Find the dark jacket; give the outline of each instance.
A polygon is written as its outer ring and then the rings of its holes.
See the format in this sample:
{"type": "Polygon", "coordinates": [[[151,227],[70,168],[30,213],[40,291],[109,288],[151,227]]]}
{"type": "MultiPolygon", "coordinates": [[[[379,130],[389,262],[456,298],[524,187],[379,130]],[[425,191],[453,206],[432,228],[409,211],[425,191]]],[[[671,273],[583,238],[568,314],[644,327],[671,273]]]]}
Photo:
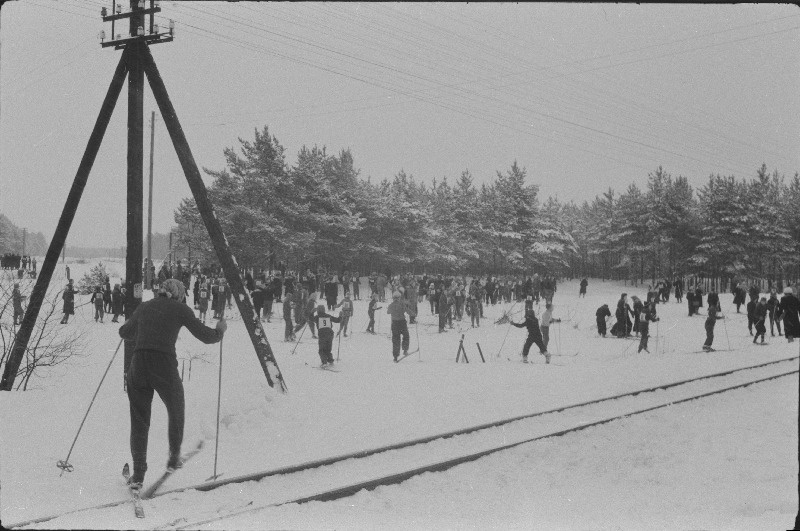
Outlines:
{"type": "Polygon", "coordinates": [[[135,351],[156,351],[175,356],[175,345],[180,329],[185,326],[195,337],[204,343],[209,344],[219,342],[222,338],[222,334],[214,328],[207,327],[198,319],[187,305],[174,299],[166,297],[157,297],[139,305],[131,317],[119,328],[119,334],[123,339],[135,341],[135,351]]]}
{"type": "Polygon", "coordinates": [[[535,340],[542,341],[542,337],[538,319],[533,314],[527,314],[524,322],[520,323],[510,322],[513,326],[520,328],[527,328],[529,336],[535,340]]]}

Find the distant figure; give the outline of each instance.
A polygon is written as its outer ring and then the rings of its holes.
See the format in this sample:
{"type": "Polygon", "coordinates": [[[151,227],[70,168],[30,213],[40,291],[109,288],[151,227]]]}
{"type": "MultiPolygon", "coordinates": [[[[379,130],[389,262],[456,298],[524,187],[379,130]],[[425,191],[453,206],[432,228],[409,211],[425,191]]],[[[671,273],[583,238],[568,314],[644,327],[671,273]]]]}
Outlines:
{"type": "Polygon", "coordinates": [[[580,283],[579,297],[584,297],[585,299],[588,284],[588,280],[585,278],[583,278],[580,283]]]}

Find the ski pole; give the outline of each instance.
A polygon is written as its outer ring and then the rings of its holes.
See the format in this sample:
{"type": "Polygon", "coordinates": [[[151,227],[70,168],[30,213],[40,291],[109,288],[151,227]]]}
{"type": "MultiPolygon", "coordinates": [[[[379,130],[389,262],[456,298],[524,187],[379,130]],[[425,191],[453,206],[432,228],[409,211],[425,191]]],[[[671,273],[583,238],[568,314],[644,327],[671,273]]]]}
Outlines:
{"type": "Polygon", "coordinates": [[[561,346],[560,337],[560,326],[561,322],[559,321],[558,320],[557,339],[557,351],[560,355],[561,351],[561,349],[560,344],[561,346]]]}
{"type": "MultiPolygon", "coordinates": [[[[500,349],[498,350],[497,357],[499,358],[502,351],[502,349],[506,341],[508,334],[510,331],[510,326],[509,326],[502,342],[501,345],[500,349]]],[[[511,323],[510,318],[509,316],[509,324],[511,323]]]]}
{"type": "Polygon", "coordinates": [[[341,330],[340,328],[340,333],[336,335],[338,335],[338,336],[337,355],[336,360],[339,361],[339,355],[341,343],[341,330]]]}
{"type": "Polygon", "coordinates": [[[729,352],[731,349],[729,339],[726,322],[726,319],[724,315],[720,310],[720,313],[722,316],[723,323],[726,336],[726,339],[729,352]]]}
{"type": "Polygon", "coordinates": [[[59,476],[60,478],[65,470],[66,471],[71,472],[74,468],[68,461],[76,442],[95,399],[112,364],[123,343],[124,339],[121,339],[109,363],[89,405],[67,455],[64,461],[57,461],[57,466],[63,470],[59,476]]]}
{"type": "Polygon", "coordinates": [[[214,465],[213,476],[205,481],[209,481],[217,478],[217,461],[218,453],[219,431],[220,412],[221,396],[222,366],[222,359],[223,349],[222,347],[223,341],[221,338],[220,343],[219,365],[218,388],[218,398],[217,409],[216,426],[215,449],[214,465]]]}
{"type": "Polygon", "coordinates": [[[301,334],[296,343],[295,346],[292,351],[291,353],[293,356],[295,352],[298,345],[299,345],[303,335],[306,328],[306,326],[304,326],[308,323],[304,323],[303,327],[301,331],[301,334]]]}
{"type": "Polygon", "coordinates": [[[418,349],[417,347],[418,355],[418,361],[422,362],[421,361],[421,350],[419,340],[418,325],[418,321],[415,321],[415,326],[417,341],[418,349]]]}

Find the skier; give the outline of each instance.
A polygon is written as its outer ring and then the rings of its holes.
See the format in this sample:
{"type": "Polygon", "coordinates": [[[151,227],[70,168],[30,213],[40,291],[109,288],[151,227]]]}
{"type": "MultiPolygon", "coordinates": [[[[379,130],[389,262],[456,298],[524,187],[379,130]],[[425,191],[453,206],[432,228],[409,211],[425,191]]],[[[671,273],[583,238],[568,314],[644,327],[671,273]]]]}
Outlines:
{"type": "Polygon", "coordinates": [[[649,321],[658,321],[659,319],[655,314],[655,300],[648,305],[644,306],[638,318],[639,324],[639,332],[641,336],[638,352],[639,353],[643,350],[648,353],[649,325],[649,321]]]}
{"type": "Polygon", "coordinates": [[[371,293],[371,299],[368,307],[369,323],[366,331],[370,333],[375,334],[374,326],[375,324],[375,310],[382,308],[377,306],[378,296],[376,292],[371,293]]]}
{"type": "Polygon", "coordinates": [[[206,315],[209,307],[208,290],[207,286],[208,285],[204,284],[199,287],[197,302],[198,301],[199,318],[204,325],[206,321],[206,315]]]}
{"type": "Polygon", "coordinates": [[[546,350],[549,344],[549,327],[551,323],[556,322],[561,323],[561,318],[552,318],[552,312],[554,308],[551,303],[547,303],[540,323],[540,327],[542,338],[542,342],[546,350]]]}
{"type": "MultiPolygon", "coordinates": [[[[405,317],[405,313],[409,313],[405,303],[401,298],[400,292],[393,292],[393,301],[387,306],[387,313],[391,315],[391,328],[392,334],[393,356],[395,362],[398,362],[399,353],[402,345],[403,355],[404,357],[408,355],[410,337],[405,317]]],[[[379,298],[381,293],[378,293],[379,298]]]]}
{"type": "Polygon", "coordinates": [[[449,296],[443,289],[438,291],[439,328],[439,334],[447,331],[445,328],[451,310],[449,304],[449,296]]]}
{"type": "Polygon", "coordinates": [[[345,337],[347,337],[348,325],[350,317],[353,315],[353,305],[349,291],[345,291],[344,298],[335,308],[343,307],[339,314],[341,322],[338,334],[341,333],[345,337]]]}
{"type": "Polygon", "coordinates": [[[95,311],[94,319],[96,323],[97,322],[103,323],[104,309],[104,296],[103,291],[101,286],[97,286],[94,293],[92,295],[89,302],[94,303],[95,311]]]}
{"type": "Polygon", "coordinates": [[[332,327],[332,323],[341,323],[341,318],[336,316],[330,315],[326,313],[326,309],[324,304],[319,304],[316,310],[316,314],[311,317],[313,320],[318,330],[318,336],[319,354],[322,367],[331,366],[335,363],[332,354],[332,347],[334,336],[332,327]]]}
{"type": "Polygon", "coordinates": [[[677,277],[674,282],[675,294],[676,302],[681,303],[683,300],[683,280],[677,277]]]}
{"type": "Polygon", "coordinates": [[[104,313],[112,313],[112,292],[110,284],[110,280],[107,275],[105,278],[105,284],[103,290],[102,296],[103,300],[103,307],[104,313]]]}
{"type": "Polygon", "coordinates": [[[473,295],[469,295],[467,302],[467,312],[471,318],[471,328],[480,327],[480,316],[477,301],[473,295]]]}
{"type": "Polygon", "coordinates": [[[185,288],[182,282],[176,279],[168,279],[160,285],[160,296],[139,305],[130,318],[119,329],[120,338],[135,342],[134,354],[126,371],[127,394],[129,399],[131,424],[130,443],[133,465],[133,473],[128,482],[134,488],[140,488],[147,468],[147,449],[153,392],[157,392],[167,408],[169,451],[167,468],[173,470],[181,467],[181,448],[183,437],[185,408],[184,393],[176,358],[175,345],[180,329],[185,326],[194,336],[204,343],[209,344],[220,342],[227,328],[226,320],[220,319],[215,328],[206,327],[194,316],[193,312],[185,303],[185,288]]]}
{"type": "Polygon", "coordinates": [[[761,343],[764,344],[766,328],[765,322],[767,317],[767,311],[766,297],[761,297],[760,301],[756,305],[754,312],[755,327],[756,333],[752,342],[755,344],[759,336],[761,336],[761,343]]]}
{"type": "Polygon", "coordinates": [[[768,316],[769,315],[771,336],[774,336],[774,326],[777,325],[778,331],[778,335],[782,337],[781,328],[781,321],[778,314],[776,314],[779,304],[779,302],[775,288],[771,289],[770,297],[767,302],[768,316]]]}
{"type": "Polygon", "coordinates": [[[118,317],[124,313],[124,297],[121,289],[120,284],[115,284],[114,289],[112,293],[112,309],[113,315],[112,322],[118,323],[118,317]]]}
{"type": "Polygon", "coordinates": [[[621,338],[628,337],[631,335],[632,323],[628,315],[633,313],[627,302],[627,293],[622,293],[620,299],[617,304],[615,315],[617,321],[611,330],[612,335],[621,338]]]}
{"type": "Polygon", "coordinates": [[[598,332],[602,337],[606,337],[607,329],[606,318],[611,316],[610,310],[607,304],[603,304],[596,312],[596,320],[598,332]]]}
{"type": "Polygon", "coordinates": [[[510,320],[509,323],[514,326],[520,328],[527,328],[528,334],[522,353],[524,363],[528,363],[528,354],[531,346],[535,343],[539,348],[541,354],[545,356],[547,365],[550,363],[550,356],[543,342],[539,324],[533,309],[526,311],[525,321],[521,323],[516,323],[510,320]]]}
{"type": "MultiPolygon", "coordinates": [[[[632,313],[634,318],[633,325],[632,329],[637,337],[639,336],[640,318],[645,306],[636,295],[632,296],[633,304],[633,311],[632,313]]],[[[648,306],[654,299],[650,297],[651,293],[649,291],[648,296],[648,306]]]]}
{"type": "Polygon", "coordinates": [[[329,276],[325,283],[324,292],[327,303],[327,309],[333,311],[336,306],[337,302],[338,292],[338,284],[334,276],[329,276]]]}
{"type": "Polygon", "coordinates": [[[256,318],[262,321],[262,309],[264,305],[265,295],[265,291],[262,284],[260,280],[255,282],[255,286],[251,291],[251,297],[256,318]]]}
{"type": "Polygon", "coordinates": [[[12,293],[13,311],[13,320],[14,326],[21,323],[24,317],[24,312],[22,306],[22,302],[26,297],[21,294],[19,287],[19,283],[15,281],[12,293]]]}
{"type": "Polygon", "coordinates": [[[585,299],[588,284],[588,280],[584,277],[580,282],[579,298],[580,297],[584,297],[585,299]]]}
{"type": "Polygon", "coordinates": [[[705,322],[706,340],[703,346],[703,350],[707,352],[715,351],[712,347],[714,336],[714,329],[717,318],[718,319],[724,318],[721,316],[717,317],[717,306],[710,306],[708,312],[707,318],[705,322]]]}
{"type": "Polygon", "coordinates": [[[292,293],[289,292],[285,294],[283,302],[283,316],[285,323],[285,341],[288,342],[294,341],[295,337],[292,321],[292,309],[295,305],[292,301],[292,293]]]}
{"type": "Polygon", "coordinates": [[[784,334],[788,342],[793,342],[795,338],[800,337],[800,307],[800,302],[793,293],[793,289],[787,286],[784,290],[784,294],[780,302],[780,308],[784,323],[784,334]]]}

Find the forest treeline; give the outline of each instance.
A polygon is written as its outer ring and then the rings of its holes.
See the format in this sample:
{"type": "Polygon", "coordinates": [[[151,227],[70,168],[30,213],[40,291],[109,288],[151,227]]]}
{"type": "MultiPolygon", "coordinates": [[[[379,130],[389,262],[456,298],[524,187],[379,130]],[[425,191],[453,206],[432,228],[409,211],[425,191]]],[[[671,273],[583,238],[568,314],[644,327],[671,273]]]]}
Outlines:
{"type": "MultiPolygon", "coordinates": [[[[712,174],[703,187],[695,190],[683,176],[674,177],[659,167],[648,175],[645,189],[631,183],[621,194],[611,189],[583,204],[540,198],[538,186],[517,163],[478,186],[468,169],[452,182],[445,178],[426,184],[403,172],[378,182],[360,178],[349,149],[332,156],[324,147],[302,147],[293,165],[287,163],[285,150],[265,126],[252,140],[239,139],[239,149],[225,148],[226,168],[203,170],[213,178],[208,191],[228,241],[241,267],[272,269],[280,262],[295,270],[316,267],[369,271],[489,274],[542,274],[640,280],[689,275],[723,279],[753,278],[792,281],[800,276],[800,175],[788,179],[763,165],[749,179],[712,174]]],[[[211,265],[217,261],[192,198],[185,198],[175,212],[176,247],[191,251],[194,259],[211,265]]]]}

